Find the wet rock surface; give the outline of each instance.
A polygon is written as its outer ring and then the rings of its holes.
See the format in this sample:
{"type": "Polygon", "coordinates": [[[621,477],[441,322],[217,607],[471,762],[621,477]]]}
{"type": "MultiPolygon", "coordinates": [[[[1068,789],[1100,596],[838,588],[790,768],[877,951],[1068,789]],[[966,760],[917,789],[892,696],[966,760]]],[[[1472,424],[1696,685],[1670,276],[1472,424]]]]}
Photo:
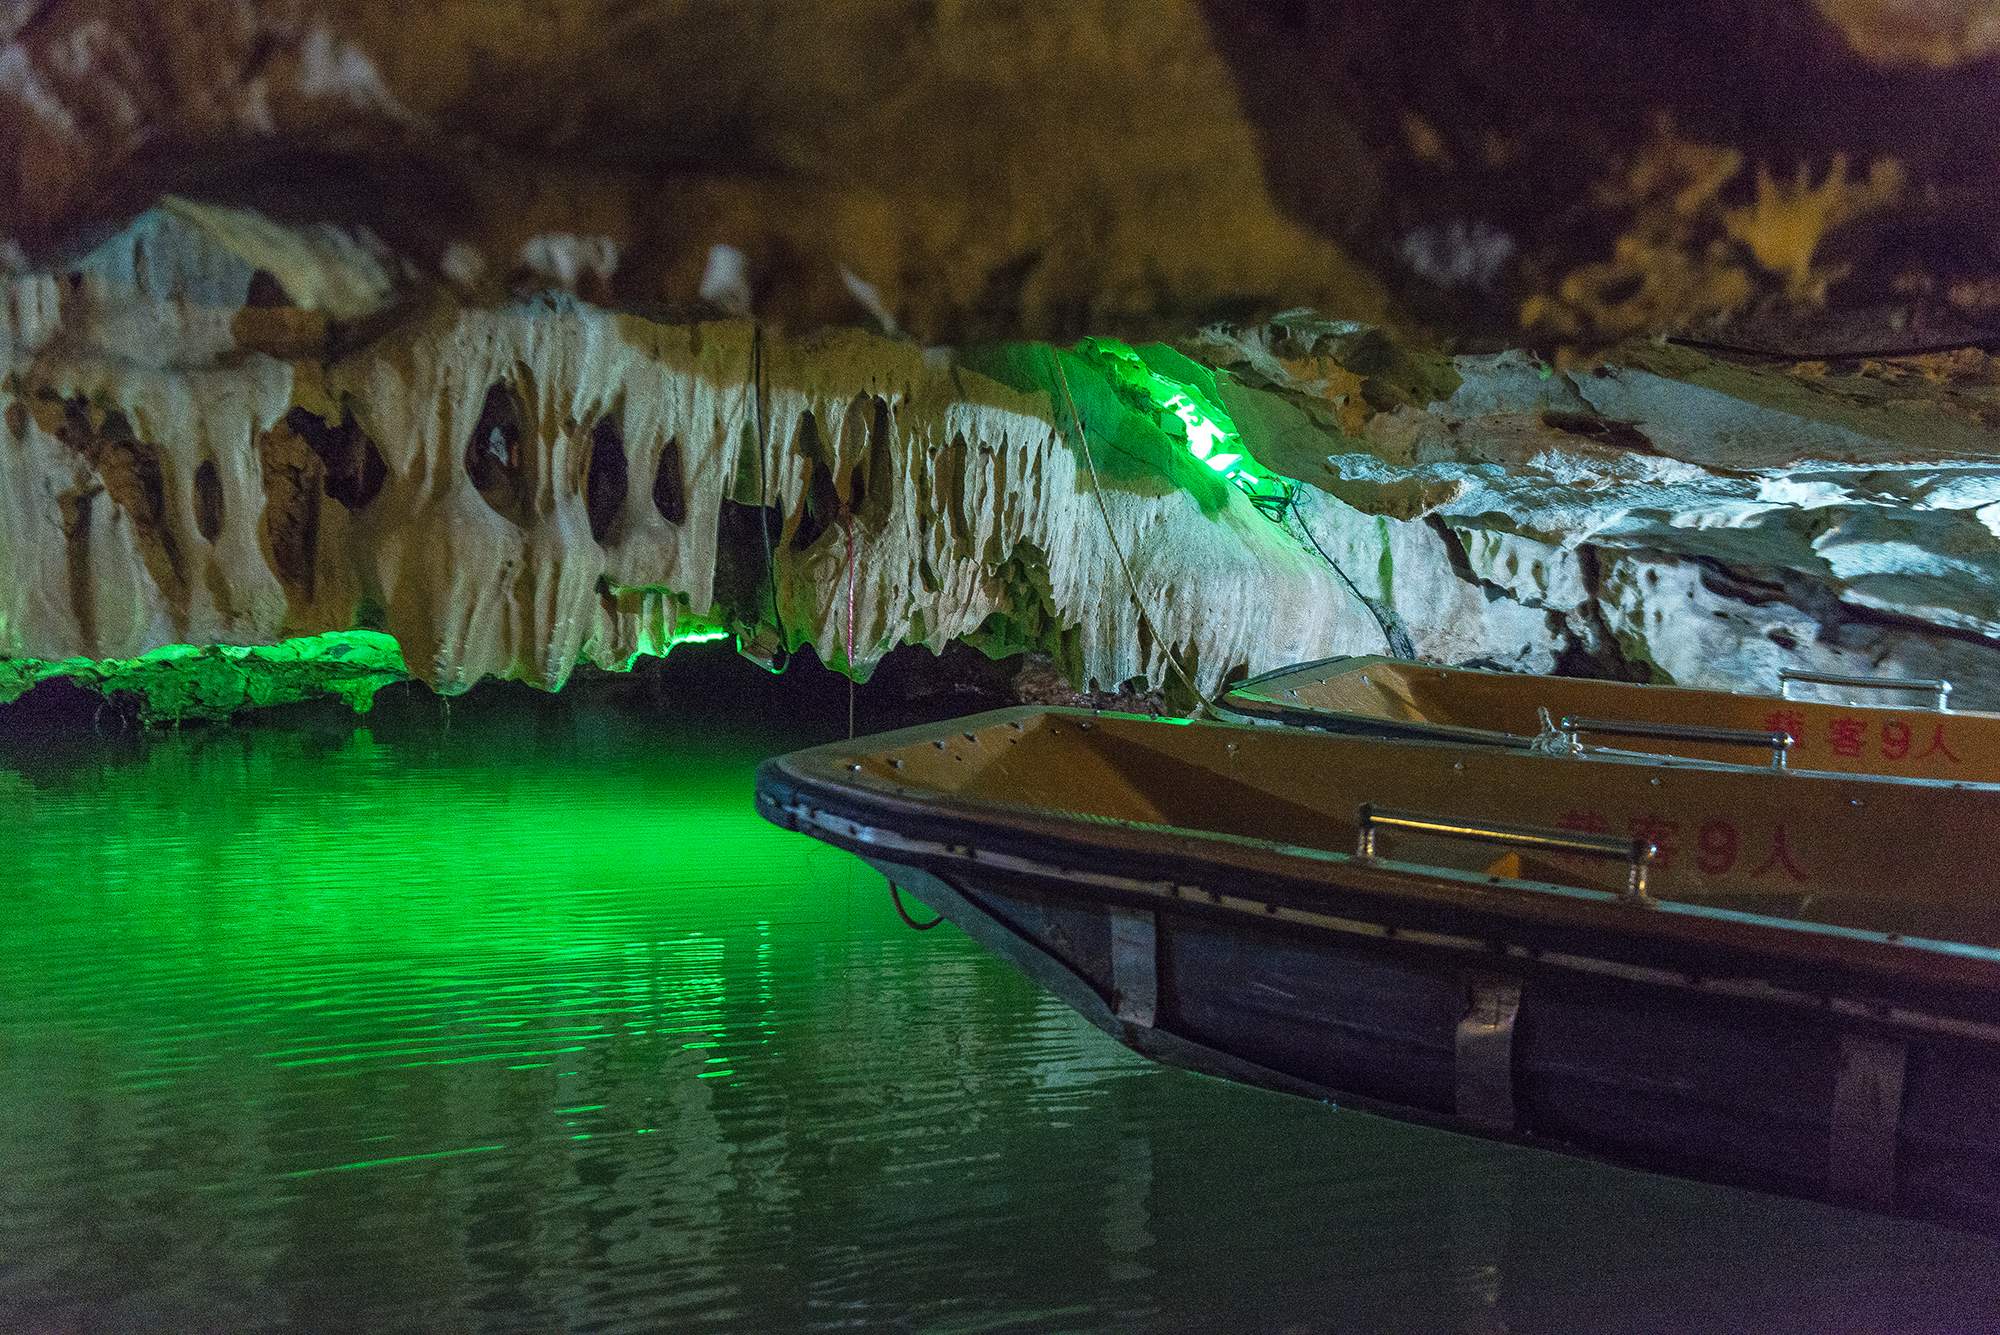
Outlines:
{"type": "MultiPolygon", "coordinates": [[[[387,6],[343,0],[206,0],[134,6],[119,0],[37,0],[0,16],[0,255],[16,269],[63,268],[166,194],[293,223],[367,227],[412,273],[448,281],[479,303],[551,287],[684,320],[745,312],[792,326],[891,323],[931,343],[1169,329],[1301,301],[1379,320],[1389,307],[1379,281],[1272,203],[1228,74],[1190,0],[1089,0],[1061,6],[897,0],[739,4],[432,0],[387,6]],[[712,284],[714,246],[740,257],[739,282],[712,284]]],[[[290,293],[303,306],[347,319],[370,285],[349,283],[290,293]]]]}
{"type": "Polygon", "coordinates": [[[1291,214],[1347,246],[1419,317],[1472,343],[1603,346],[1631,335],[1672,330],[1735,346],[1810,356],[1910,350],[1992,338],[2000,323],[2000,162],[1988,111],[2000,98],[1999,11],[1987,0],[1915,5],[1757,0],[1638,6],[1579,0],[1456,0],[1424,7],[1375,2],[1339,6],[1203,0],[1209,29],[1234,74],[1276,196],[1291,214]]]}

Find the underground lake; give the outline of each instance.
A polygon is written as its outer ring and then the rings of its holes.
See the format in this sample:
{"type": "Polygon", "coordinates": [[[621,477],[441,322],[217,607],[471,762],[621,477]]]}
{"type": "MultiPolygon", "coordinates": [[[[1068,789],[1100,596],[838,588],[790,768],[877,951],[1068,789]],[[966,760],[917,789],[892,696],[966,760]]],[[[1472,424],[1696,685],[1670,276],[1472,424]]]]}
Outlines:
{"type": "MultiPolygon", "coordinates": [[[[2000,1328],[2000,1243],[1970,1234],[1619,1170],[1398,1123],[1162,1067],[1126,1051],[955,930],[909,931],[877,875],[853,858],[759,820],[749,796],[762,757],[845,734],[846,684],[807,665],[770,677],[719,645],[694,647],[616,687],[543,694],[491,684],[453,701],[394,686],[365,714],[303,706],[216,725],[142,732],[110,713],[10,710],[0,765],[0,811],[12,856],[0,977],[0,1327],[16,1331],[895,1329],[925,1330],[1958,1331],[2000,1328]]],[[[863,688],[861,727],[898,722],[863,688]]]]}

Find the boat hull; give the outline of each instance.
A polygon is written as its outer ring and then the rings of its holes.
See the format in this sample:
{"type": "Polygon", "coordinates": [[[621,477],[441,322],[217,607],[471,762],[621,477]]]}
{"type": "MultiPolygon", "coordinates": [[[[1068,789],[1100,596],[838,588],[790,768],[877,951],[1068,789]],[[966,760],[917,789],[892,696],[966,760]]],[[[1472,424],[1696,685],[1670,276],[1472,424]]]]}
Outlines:
{"type": "Polygon", "coordinates": [[[1301,868],[1280,852],[1077,836],[1057,829],[1005,829],[817,780],[779,760],[759,773],[758,804],[767,818],[853,851],[1121,1042],[1149,1057],[1222,1077],[1415,1121],[1688,1177],[2000,1232],[2000,972],[1987,951],[1899,968],[1895,940],[1683,904],[1636,910],[1602,894],[1482,895],[1466,878],[1322,857],[1301,868]]]}

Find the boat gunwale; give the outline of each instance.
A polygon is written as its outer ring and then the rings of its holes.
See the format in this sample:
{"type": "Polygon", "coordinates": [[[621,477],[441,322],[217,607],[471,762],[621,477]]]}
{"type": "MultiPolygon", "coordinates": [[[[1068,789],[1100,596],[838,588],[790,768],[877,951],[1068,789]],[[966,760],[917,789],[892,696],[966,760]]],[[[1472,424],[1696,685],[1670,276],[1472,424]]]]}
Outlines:
{"type": "MultiPolygon", "coordinates": [[[[1651,696],[1715,697],[1768,702],[1774,706],[1823,705],[1827,702],[1714,688],[1620,682],[1594,678],[1567,678],[1445,665],[1383,655],[1343,655],[1275,669],[1237,683],[1212,701],[1213,712],[1254,724],[1401,741],[1468,744],[1510,750],[1534,750],[1537,736],[1424,719],[1401,719],[1355,711],[1286,702],[1268,691],[1293,678],[1310,678],[1314,686],[1379,665],[1455,675],[1512,680],[1568,681],[1646,691],[1651,696]]],[[[2000,780],[1962,780],[1864,770],[1820,769],[1788,759],[1785,772],[1953,788],[2000,791],[2000,780]]],[[[1629,763],[1691,763],[1729,770],[1765,771],[1773,766],[1691,758],[1668,752],[1645,752],[1571,744],[1575,751],[1629,763]]],[[[1903,713],[1943,718],[2000,720],[2000,713],[1930,708],[1918,705],[1872,704],[1844,706],[1882,713],[1903,713]]]]}
{"type": "MultiPolygon", "coordinates": [[[[757,771],[758,800],[771,817],[818,809],[873,830],[878,824],[942,851],[912,865],[965,866],[987,845],[988,866],[1008,848],[1032,850],[1037,864],[1077,869],[1113,865],[1110,879],[1135,885],[1219,884],[1251,877],[1263,888],[1279,888],[1291,906],[1329,914],[1328,893],[1369,904],[1371,914],[1430,920],[1416,930],[1454,931],[1454,922],[1470,915],[1482,936],[1590,936],[1617,941],[1627,957],[1668,950],[1695,957],[1677,970],[1694,976],[1770,974],[1775,963],[1803,990],[1827,993],[1826,969],[1838,969],[1921,995],[1923,1007],[1980,1014],[1982,1025],[2000,1022],[2000,949],[1775,917],[1683,901],[1631,905],[1609,892],[1425,868],[1241,836],[1070,812],[1056,815],[1029,806],[916,789],[845,770],[856,758],[974,729],[1040,716],[1091,719],[1094,711],[1026,706],[814,748],[767,760],[757,771]]],[[[863,839],[842,839],[816,828],[815,835],[873,858],[891,850],[863,839]]],[[[1559,943],[1542,940],[1531,948],[1559,952],[1559,943]]]]}
{"type": "MultiPolygon", "coordinates": [[[[1245,698],[1281,710],[1289,708],[1305,712],[1306,707],[1288,706],[1257,689],[1295,677],[1318,673],[1326,677],[1364,671],[1376,665],[1513,681],[1536,679],[1584,683],[1595,686],[1627,687],[1656,695],[1721,696],[1779,704],[1828,703],[1785,696],[1773,692],[1728,690],[1716,687],[1630,682],[1601,678],[1571,677],[1457,666],[1380,654],[1342,655],[1285,666],[1252,676],[1230,686],[1217,701],[1223,704],[1236,693],[1246,693],[1245,698]]],[[[1941,709],[1920,705],[1872,704],[1851,707],[1955,718],[2000,718],[2000,712],[1964,709],[1941,709]]],[[[1903,679],[1890,678],[1874,684],[1883,689],[1894,689],[1903,679]]],[[[1367,715],[1351,715],[1359,719],[1373,719],[1367,715]]],[[[1519,734],[1493,733],[1497,736],[1515,736],[1519,734]]],[[[1391,723],[1412,721],[1382,720],[1391,723]]]]}

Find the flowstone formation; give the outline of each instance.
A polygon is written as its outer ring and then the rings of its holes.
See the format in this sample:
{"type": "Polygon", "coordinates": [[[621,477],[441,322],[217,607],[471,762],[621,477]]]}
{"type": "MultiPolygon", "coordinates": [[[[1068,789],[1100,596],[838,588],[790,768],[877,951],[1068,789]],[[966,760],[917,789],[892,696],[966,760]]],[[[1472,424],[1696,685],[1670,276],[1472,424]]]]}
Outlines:
{"type": "Polygon", "coordinates": [[[1299,326],[1204,338],[1207,359],[1229,368],[1222,400],[1270,465],[1304,479],[1297,514],[1365,596],[1397,612],[1418,655],[1449,662],[1773,693],[1784,668],[1867,676],[1945,677],[1958,683],[1957,706],[2000,708],[2000,360],[1979,350],[1841,362],[1730,358],[1657,340],[1627,346],[1590,366],[1560,370],[1524,352],[1455,357],[1422,374],[1387,357],[1373,334],[1299,326]]]}
{"type": "Polygon", "coordinates": [[[1736,361],[1664,342],[1641,342],[1587,368],[1559,369],[1526,353],[1451,356],[1407,348],[1380,329],[1296,312],[1269,326],[1207,328],[1173,346],[1104,340],[943,350],[853,330],[789,339],[745,321],[675,325],[553,294],[484,308],[399,275],[362,235],[179,201],[146,214],[72,270],[9,280],[4,344],[0,641],[9,696],[53,674],[145,694],[155,715],[203,714],[329,689],[355,700],[406,673],[449,695],[491,676],[557,689],[580,662],[616,669],[691,637],[726,637],[768,663],[802,647],[860,680],[901,643],[1044,654],[1075,688],[1160,690],[1181,708],[1247,674],[1337,653],[1392,652],[1458,663],[1768,690],[1782,667],[1953,678],[1962,705],[2000,704],[2000,373],[1980,351],[1845,364],[1736,361]],[[341,319],[325,310],[334,292],[360,294],[341,319]]]}
{"type": "Polygon", "coordinates": [[[894,645],[966,639],[994,653],[1042,651],[1079,687],[1167,687],[1173,662],[1196,690],[1292,661],[1374,647],[1375,622],[1329,566],[1187,448],[1186,421],[1112,381],[1115,357],[1016,344],[958,358],[856,330],[787,340],[742,322],[671,326],[558,295],[492,308],[467,307],[432,289],[343,325],[290,299],[328,290],[375,290],[376,260],[326,229],[299,236],[248,214],[184,208],[147,214],[71,272],[9,282],[0,491],[6,502],[0,653],[13,660],[132,660],[168,645],[263,645],[359,629],[391,636],[409,673],[450,695],[490,675],[558,689],[579,661],[615,669],[688,637],[729,634],[765,660],[810,643],[823,661],[862,680],[894,645]]]}

